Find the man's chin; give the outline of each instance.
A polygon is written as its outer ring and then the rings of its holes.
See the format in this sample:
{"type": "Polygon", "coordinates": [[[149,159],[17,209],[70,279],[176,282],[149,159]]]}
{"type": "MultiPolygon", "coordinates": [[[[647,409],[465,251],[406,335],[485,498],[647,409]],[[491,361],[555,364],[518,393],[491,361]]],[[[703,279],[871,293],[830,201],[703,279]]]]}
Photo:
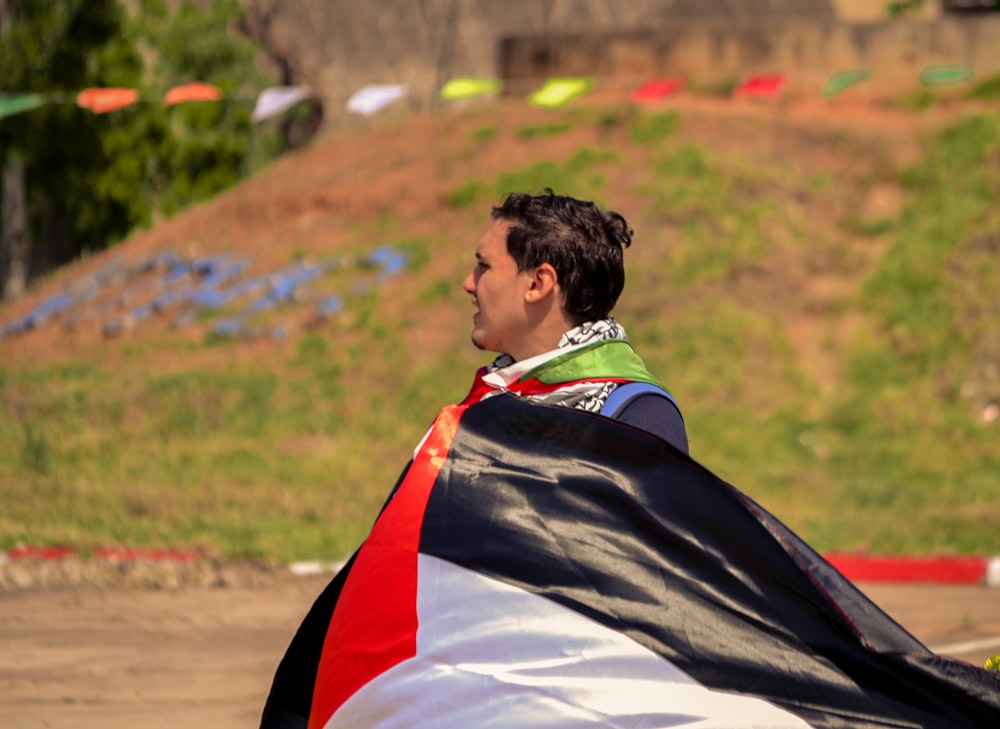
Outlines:
{"type": "Polygon", "coordinates": [[[486,351],[498,352],[499,350],[489,344],[488,342],[481,334],[478,330],[473,330],[470,336],[471,343],[479,350],[486,351]]]}

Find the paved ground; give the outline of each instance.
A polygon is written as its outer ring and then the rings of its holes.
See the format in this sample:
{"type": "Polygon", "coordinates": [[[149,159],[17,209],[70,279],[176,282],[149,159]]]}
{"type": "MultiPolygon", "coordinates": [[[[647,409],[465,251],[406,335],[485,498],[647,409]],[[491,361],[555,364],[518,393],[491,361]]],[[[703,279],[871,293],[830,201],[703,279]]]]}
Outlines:
{"type": "MultiPolygon", "coordinates": [[[[278,579],[259,587],[185,587],[169,590],[124,587],[0,590],[0,716],[5,729],[52,727],[79,729],[235,728],[256,726],[273,671],[302,615],[326,581],[325,576],[278,579]]],[[[965,586],[901,586],[868,584],[861,587],[897,620],[936,651],[981,665],[990,656],[1000,651],[1000,590],[965,586]]]]}

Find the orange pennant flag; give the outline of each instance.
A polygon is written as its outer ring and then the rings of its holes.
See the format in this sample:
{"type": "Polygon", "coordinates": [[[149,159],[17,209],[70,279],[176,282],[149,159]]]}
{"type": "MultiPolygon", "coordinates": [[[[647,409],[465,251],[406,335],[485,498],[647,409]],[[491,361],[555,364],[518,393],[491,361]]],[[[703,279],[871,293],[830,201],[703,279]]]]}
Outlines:
{"type": "Polygon", "coordinates": [[[199,82],[195,82],[188,84],[174,87],[167,92],[164,98],[164,103],[168,106],[173,105],[178,103],[200,101],[217,101],[221,99],[222,95],[222,91],[218,87],[199,82]]]}
{"type": "Polygon", "coordinates": [[[77,97],[78,106],[92,110],[96,114],[107,113],[133,104],[138,101],[138,90],[123,88],[99,88],[95,87],[82,90],[77,97]]]}

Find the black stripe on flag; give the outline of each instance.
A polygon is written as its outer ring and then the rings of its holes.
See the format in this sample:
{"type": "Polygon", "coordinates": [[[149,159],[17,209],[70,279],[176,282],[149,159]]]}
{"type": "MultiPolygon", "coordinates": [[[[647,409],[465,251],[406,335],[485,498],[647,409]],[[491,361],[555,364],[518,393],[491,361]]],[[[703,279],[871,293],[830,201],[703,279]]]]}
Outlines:
{"type": "Polygon", "coordinates": [[[931,654],[787,528],[740,492],[658,438],[628,426],[577,410],[523,403],[513,396],[495,396],[467,409],[428,502],[419,550],[551,599],[624,634],[673,663],[706,687],[758,697],[797,714],[816,727],[1000,727],[1000,674],[931,654]]]}

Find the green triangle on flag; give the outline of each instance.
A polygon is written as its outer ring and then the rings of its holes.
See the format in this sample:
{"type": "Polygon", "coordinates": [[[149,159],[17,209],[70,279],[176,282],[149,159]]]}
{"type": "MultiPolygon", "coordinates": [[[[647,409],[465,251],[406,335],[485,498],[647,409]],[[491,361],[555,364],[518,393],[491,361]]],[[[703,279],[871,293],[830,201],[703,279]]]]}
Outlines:
{"type": "Polygon", "coordinates": [[[42,106],[47,103],[46,97],[41,94],[32,93],[24,94],[4,94],[0,93],[0,118],[4,118],[10,116],[42,106]]]}
{"type": "Polygon", "coordinates": [[[872,75],[868,69],[851,69],[837,72],[830,76],[824,85],[822,91],[822,95],[826,98],[831,98],[847,88],[857,84],[869,78],[872,75]]]}
{"type": "Polygon", "coordinates": [[[528,97],[529,102],[537,106],[549,108],[558,107],[579,96],[591,90],[593,86],[593,80],[588,77],[549,78],[543,86],[531,93],[528,97]]]}
{"type": "Polygon", "coordinates": [[[972,66],[967,65],[938,65],[934,66],[929,66],[923,69],[920,74],[920,80],[923,85],[930,86],[936,86],[953,85],[961,83],[971,78],[973,74],[972,66]]]}
{"type": "Polygon", "coordinates": [[[496,78],[485,78],[461,77],[451,79],[443,86],[439,93],[441,99],[448,101],[472,98],[497,93],[502,89],[502,82],[496,78]]]}

